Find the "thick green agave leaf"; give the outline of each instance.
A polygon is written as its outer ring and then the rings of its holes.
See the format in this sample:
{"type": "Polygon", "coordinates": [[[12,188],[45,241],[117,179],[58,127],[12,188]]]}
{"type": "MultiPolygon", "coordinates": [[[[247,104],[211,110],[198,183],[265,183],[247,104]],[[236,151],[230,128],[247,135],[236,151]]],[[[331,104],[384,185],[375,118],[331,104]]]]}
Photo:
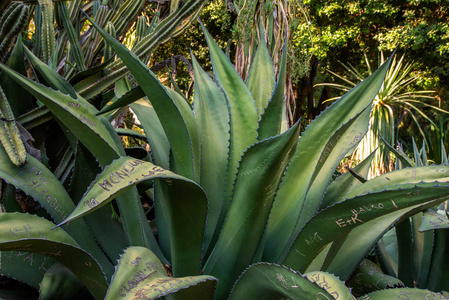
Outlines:
{"type": "Polygon", "coordinates": [[[109,112],[126,106],[127,105],[131,104],[140,99],[144,97],[145,95],[141,87],[137,86],[119,97],[115,96],[108,105],[104,106],[97,114],[97,115],[104,114],[109,112]]]}
{"type": "Polygon", "coordinates": [[[246,84],[254,100],[255,100],[259,118],[261,117],[272,95],[275,85],[275,75],[272,61],[265,42],[264,34],[262,32],[261,38],[251,66],[246,84]]]}
{"type": "Polygon", "coordinates": [[[354,118],[370,105],[382,84],[388,67],[389,61],[369,77],[346,94],[328,108],[309,125],[300,139],[297,151],[291,162],[283,179],[273,207],[268,228],[268,243],[274,246],[263,255],[275,259],[281,257],[284,248],[303,226],[318,210],[323,195],[326,185],[321,186],[314,192],[315,196],[306,201],[305,200],[315,174],[315,168],[326,153],[330,154],[333,149],[330,139],[334,135],[336,130],[354,118]]]}
{"type": "Polygon", "coordinates": [[[106,279],[101,268],[92,256],[80,248],[77,242],[61,228],[53,229],[54,224],[48,220],[32,215],[20,213],[2,213],[0,216],[0,251],[21,251],[34,252],[46,255],[58,261],[74,273],[85,285],[96,299],[102,299],[106,293],[107,287],[106,279]]]}
{"type": "Polygon", "coordinates": [[[299,123],[295,125],[283,134],[260,142],[249,148],[245,153],[240,164],[230,208],[216,244],[204,268],[205,272],[218,278],[220,282],[217,288],[217,292],[220,296],[230,289],[233,283],[247,266],[251,264],[259,248],[264,246],[264,234],[271,206],[281,179],[287,165],[295,150],[299,133],[299,123]]]}
{"type": "Polygon", "coordinates": [[[351,293],[350,289],[340,279],[333,275],[329,273],[317,271],[309,272],[305,274],[306,278],[310,281],[318,285],[322,288],[326,290],[334,299],[355,299],[351,293]]]}
{"type": "Polygon", "coordinates": [[[226,174],[228,162],[230,119],[227,102],[222,92],[219,88],[208,75],[199,65],[194,56],[192,56],[195,77],[194,96],[194,108],[200,137],[201,157],[201,165],[200,184],[208,196],[209,202],[209,213],[205,236],[204,249],[206,251],[213,235],[219,217],[223,202],[223,193],[225,190],[226,178],[226,174]]]}
{"type": "MultiPolygon", "coordinates": [[[[328,284],[324,277],[317,274],[310,274],[310,278],[302,275],[288,268],[278,265],[266,263],[257,263],[246,269],[236,283],[229,298],[230,300],[251,299],[281,300],[282,299],[338,299],[333,297],[329,290],[336,291],[334,286],[328,284]],[[328,290],[323,287],[325,284],[328,290]]],[[[344,299],[352,299],[350,298],[341,298],[344,299]]]]}
{"type": "Polygon", "coordinates": [[[243,154],[246,149],[257,141],[258,116],[255,102],[246,86],[227,57],[215,42],[202,24],[203,31],[209,48],[213,68],[216,79],[219,84],[223,89],[226,98],[228,102],[230,117],[230,140],[228,170],[227,172],[225,196],[222,209],[218,223],[217,229],[220,228],[228,210],[239,163],[243,154]]]}
{"type": "MultiPolygon", "coordinates": [[[[49,212],[55,222],[60,222],[65,219],[68,215],[75,207],[70,197],[60,182],[51,171],[46,168],[45,166],[32,156],[28,155],[28,163],[22,167],[15,166],[9,159],[3,148],[4,147],[0,147],[0,176],[11,184],[20,189],[37,201],[49,212]]],[[[96,258],[102,266],[107,274],[112,275],[112,266],[94,240],[84,222],[68,226],[66,230],[79,244],[96,258]]]]}
{"type": "Polygon", "coordinates": [[[340,201],[344,200],[344,198],[350,198],[373,191],[382,189],[399,184],[404,184],[408,183],[411,184],[423,182],[431,182],[436,181],[443,182],[449,180],[449,165],[434,165],[430,166],[422,166],[411,168],[407,168],[380,175],[351,190],[348,194],[341,198],[340,201]]]}
{"type": "MultiPolygon", "coordinates": [[[[305,199],[303,208],[306,215],[310,215],[312,211],[316,212],[319,208],[325,191],[332,177],[335,170],[340,162],[348,152],[351,149],[356,146],[365,134],[368,127],[370,111],[368,106],[358,115],[344,124],[330,137],[323,150],[314,168],[312,177],[310,179],[310,185],[305,199]]],[[[280,259],[274,254],[278,251],[279,246],[274,239],[274,235],[270,237],[270,230],[268,234],[269,243],[264,254],[264,260],[275,261],[280,259]]],[[[285,257],[286,252],[293,242],[294,236],[291,236],[289,242],[285,244],[281,257],[285,257]]],[[[298,221],[294,232],[298,232],[303,225],[302,221],[298,221]]],[[[300,147],[302,144],[302,136],[297,146],[300,147]]],[[[279,197],[277,201],[283,200],[279,197]]],[[[275,202],[273,210],[276,206],[275,202]]],[[[302,213],[299,218],[302,218],[302,213]]],[[[289,225],[290,227],[294,224],[289,225]]]]}
{"type": "MultiPolygon", "coordinates": [[[[337,202],[346,195],[349,191],[362,184],[362,183],[358,178],[348,171],[339,177],[330,184],[326,191],[322,202],[319,208],[323,209],[337,202]]],[[[360,176],[367,178],[368,174],[372,161],[375,155],[375,151],[369,155],[369,156],[351,170],[360,176]]]]}
{"type": "MultiPolygon", "coordinates": [[[[159,187],[160,183],[158,179],[155,180],[156,190],[155,204],[156,206],[155,211],[157,216],[156,220],[157,224],[159,239],[159,243],[164,254],[159,251],[159,247],[149,226],[145,226],[145,231],[148,232],[147,237],[150,243],[150,247],[156,254],[160,255],[161,259],[164,257],[170,258],[169,226],[167,221],[168,217],[166,210],[166,199],[165,201],[159,191],[159,187]]],[[[144,116],[147,118],[156,117],[151,123],[153,125],[159,125],[155,128],[151,129],[147,128],[147,132],[150,132],[150,137],[158,136],[158,132],[153,132],[160,127],[163,134],[163,131],[161,125],[157,116],[155,116],[154,111],[144,108],[144,110],[139,112],[139,116],[149,112],[154,114],[144,116]]],[[[127,78],[124,78],[115,84],[115,94],[119,97],[129,92],[131,85],[127,78]]],[[[141,216],[141,221],[142,225],[148,224],[146,217],[142,213],[143,211],[141,205],[138,204],[139,200],[138,195],[134,192],[135,198],[133,202],[137,207],[141,216]]],[[[121,208],[127,211],[129,218],[133,219],[134,210],[129,209],[129,197],[123,196],[118,197],[127,199],[121,208]]],[[[187,117],[192,114],[192,113],[189,107],[181,106],[181,111],[187,117]]],[[[140,234],[138,230],[133,230],[132,233],[136,235],[140,234]]],[[[169,165],[168,154],[168,149],[166,153],[167,165],[169,165]]],[[[144,244],[139,244],[133,243],[130,245],[139,246],[144,246],[144,244]]],[[[165,147],[158,150],[160,151],[164,151],[165,147]]],[[[150,142],[150,147],[154,146],[152,142],[150,142]]],[[[192,121],[193,116],[190,117],[189,121],[192,121]]],[[[168,88],[166,93],[169,93],[168,88]]],[[[192,122],[188,122],[187,123],[192,124],[192,122]]],[[[181,105],[186,103],[180,103],[181,105]]],[[[155,154],[161,154],[160,152],[155,154]]],[[[159,159],[161,157],[155,157],[159,159]]],[[[131,191],[127,191],[128,194],[131,191]]]]}
{"type": "Polygon", "coordinates": [[[45,273],[56,261],[48,256],[37,253],[21,251],[1,251],[0,254],[1,263],[0,274],[13,278],[26,283],[34,288],[38,289],[39,285],[43,278],[45,273]]]}
{"type": "Polygon", "coordinates": [[[397,241],[394,229],[391,229],[385,233],[382,238],[378,241],[375,249],[377,257],[379,261],[379,264],[384,272],[389,275],[397,277],[398,266],[397,247],[397,241]]]}
{"type": "Polygon", "coordinates": [[[178,299],[212,299],[215,286],[217,281],[214,277],[206,275],[179,277],[169,277],[164,266],[160,261],[157,256],[148,249],[143,247],[131,247],[126,249],[119,261],[105,300],[124,299],[156,299],[174,293],[184,294],[178,299]]]}
{"type": "Polygon", "coordinates": [[[122,193],[133,187],[139,182],[161,178],[162,193],[167,193],[166,199],[170,199],[166,206],[168,216],[172,255],[173,273],[176,277],[180,274],[200,274],[201,249],[207,214],[207,199],[201,188],[192,181],[184,177],[163,169],[148,162],[129,157],[121,157],[108,166],[94,181],[76,208],[59,226],[75,220],[105,205],[122,193]]]}
{"type": "Polygon", "coordinates": [[[430,230],[443,229],[448,229],[449,227],[449,220],[447,216],[444,211],[436,211],[431,209],[424,211],[422,222],[419,228],[420,233],[421,232],[425,232],[430,230]]]}
{"type": "Polygon", "coordinates": [[[73,273],[61,264],[57,263],[52,266],[48,270],[45,274],[39,288],[39,300],[49,300],[56,299],[60,300],[83,299],[88,299],[92,297],[89,292],[86,288],[73,273]]]}
{"type": "Polygon", "coordinates": [[[155,164],[165,169],[169,169],[169,158],[170,146],[166,135],[155,111],[152,105],[147,100],[141,99],[130,105],[130,107],[136,115],[141,124],[148,142],[150,146],[152,159],[155,164]]]}
{"type": "Polygon", "coordinates": [[[413,160],[408,157],[405,153],[396,149],[392,146],[381,136],[380,137],[385,145],[395,156],[402,164],[403,167],[416,167],[417,165],[413,160]]]}
{"type": "MultiPolygon", "coordinates": [[[[369,221],[380,217],[384,217],[390,214],[394,214],[400,210],[407,208],[411,211],[416,208],[424,209],[433,205],[436,205],[446,200],[448,196],[448,186],[440,186],[436,184],[432,184],[419,186],[410,187],[410,185],[396,186],[394,190],[387,190],[368,194],[349,199],[319,212],[306,225],[300,232],[285,259],[283,263],[288,266],[300,270],[305,270],[317,254],[329,243],[348,233],[355,228],[369,221]]],[[[387,229],[391,224],[387,224],[387,229]]]]}
{"type": "Polygon", "coordinates": [[[449,299],[449,297],[444,296],[441,294],[433,292],[426,290],[411,288],[399,288],[395,289],[388,289],[371,293],[358,298],[356,300],[374,300],[397,299],[420,300],[425,299],[449,299]]]}
{"type": "Polygon", "coordinates": [[[58,90],[67,95],[70,95],[74,100],[78,100],[78,96],[72,86],[62,77],[54,70],[47,65],[42,62],[27,48],[23,47],[26,55],[28,59],[31,63],[33,67],[38,73],[53,89],[58,90]]]}
{"type": "Polygon", "coordinates": [[[131,52],[114,38],[107,33],[89,18],[91,23],[107,42],[121,58],[133,75],[152,104],[158,116],[170,143],[171,149],[174,159],[173,163],[176,167],[175,172],[190,179],[194,179],[194,164],[197,160],[192,149],[192,143],[188,129],[179,109],[167,93],[165,89],[153,73],[131,52]]]}
{"type": "Polygon", "coordinates": [[[427,280],[427,288],[433,291],[443,291],[443,290],[447,292],[449,284],[449,268],[447,268],[449,258],[448,258],[449,230],[435,230],[435,237],[431,263],[429,273],[427,280]]]}
{"type": "MultiPolygon", "coordinates": [[[[175,91],[166,87],[167,93],[174,102],[177,107],[178,107],[184,121],[190,134],[191,144],[191,150],[193,154],[193,158],[197,158],[199,160],[194,162],[194,167],[200,169],[201,167],[200,160],[200,144],[197,121],[196,120],[194,114],[190,105],[182,95],[175,91]]],[[[200,170],[194,170],[194,176],[193,180],[198,183],[200,179],[200,170]]],[[[172,171],[177,169],[176,164],[175,166],[170,168],[172,171]]]]}
{"type": "MultiPolygon", "coordinates": [[[[136,115],[141,123],[147,137],[147,140],[150,146],[153,163],[165,169],[169,169],[170,165],[169,156],[170,148],[169,143],[162,126],[154,109],[151,104],[147,100],[141,99],[130,105],[136,115]]],[[[159,184],[160,186],[159,179],[155,179],[155,197],[154,195],[156,218],[156,222],[158,230],[159,245],[166,258],[170,258],[170,238],[168,222],[168,216],[166,212],[166,203],[160,191],[159,184]]]]}
{"type": "Polygon", "coordinates": [[[54,90],[34,82],[10,69],[0,63],[0,68],[18,82],[24,88],[45,104],[60,121],[72,131],[75,135],[95,156],[103,165],[109,163],[123,153],[123,149],[117,147],[116,138],[113,137],[101,119],[96,116],[83,102],[75,100],[70,96],[54,90]]]}
{"type": "Polygon", "coordinates": [[[369,260],[364,259],[357,269],[351,277],[346,283],[352,290],[353,294],[356,296],[362,296],[368,293],[388,288],[405,287],[404,283],[400,280],[395,277],[384,274],[380,268],[376,264],[369,260]]]}
{"type": "Polygon", "coordinates": [[[286,79],[287,59],[287,44],[285,44],[283,51],[278,78],[274,90],[262,116],[259,124],[258,133],[258,140],[262,140],[281,133],[284,126],[287,122],[285,113],[285,83],[286,79]]]}
{"type": "Polygon", "coordinates": [[[137,131],[131,129],[125,128],[116,128],[116,131],[119,136],[125,136],[129,137],[142,139],[146,139],[146,138],[145,134],[143,134],[137,131]]]}

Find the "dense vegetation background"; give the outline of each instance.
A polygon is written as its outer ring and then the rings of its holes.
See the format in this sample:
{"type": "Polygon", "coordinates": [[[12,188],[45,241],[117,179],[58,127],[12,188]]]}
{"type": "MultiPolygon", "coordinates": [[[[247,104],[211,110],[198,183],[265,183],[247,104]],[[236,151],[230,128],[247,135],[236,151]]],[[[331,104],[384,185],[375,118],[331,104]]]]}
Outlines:
{"type": "MultiPolygon", "coordinates": [[[[265,16],[264,29],[270,26],[267,21],[270,14],[278,15],[282,13],[274,9],[274,4],[280,4],[284,9],[284,22],[288,23],[289,73],[292,86],[290,108],[293,113],[290,124],[302,117],[310,121],[329,104],[325,100],[342,94],[340,90],[327,87],[313,88],[316,83],[345,83],[326,70],[354,79],[343,64],[350,64],[364,76],[369,76],[366,58],[372,69],[377,68],[382,51],[386,57],[395,51],[399,55],[405,55],[405,61],[412,64],[411,76],[416,77],[413,83],[404,88],[403,92],[413,92],[425,90],[435,91],[432,99],[425,102],[447,110],[449,93],[449,2],[433,0],[427,1],[381,1],[377,0],[361,1],[327,1],[311,0],[282,2],[284,1],[229,1],[219,0],[210,2],[200,15],[201,19],[208,27],[220,46],[230,48],[230,60],[235,63],[239,54],[235,51],[237,46],[248,41],[255,34],[255,30],[248,25],[252,20],[257,20],[257,14],[265,16]],[[243,7],[237,11],[234,6],[243,7]]],[[[191,50],[200,61],[209,68],[206,57],[205,42],[197,22],[183,36],[164,45],[153,55],[152,61],[157,62],[179,54],[189,58],[191,50]]],[[[412,135],[422,142],[422,138],[412,118],[403,116],[395,127],[401,127],[401,139],[410,144],[412,135]]],[[[183,88],[187,90],[190,79],[185,67],[181,63],[177,68],[178,77],[183,88]]],[[[445,118],[444,114],[437,117],[435,110],[420,107],[437,123],[440,116],[445,118]]],[[[426,130],[431,130],[428,120],[419,119],[426,130]]],[[[404,113],[401,108],[395,112],[399,116],[404,113]]],[[[282,34],[277,38],[282,42],[282,34]]]]}

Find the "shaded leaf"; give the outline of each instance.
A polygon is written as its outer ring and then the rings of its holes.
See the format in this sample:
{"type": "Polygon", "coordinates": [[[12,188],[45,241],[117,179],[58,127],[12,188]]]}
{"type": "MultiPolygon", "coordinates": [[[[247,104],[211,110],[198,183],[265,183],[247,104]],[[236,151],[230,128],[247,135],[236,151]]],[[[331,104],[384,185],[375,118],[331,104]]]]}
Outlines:
{"type": "Polygon", "coordinates": [[[60,228],[52,230],[53,223],[37,216],[20,213],[2,213],[0,216],[0,250],[12,251],[20,251],[35,252],[49,256],[58,261],[72,271],[84,284],[96,299],[102,299],[106,293],[107,287],[106,279],[100,267],[90,254],[81,249],[75,241],[65,231],[60,228]]]}
{"type": "MultiPolygon", "coordinates": [[[[412,210],[423,205],[422,209],[435,205],[447,200],[447,186],[441,186],[433,184],[423,184],[420,186],[395,186],[395,190],[390,190],[375,192],[349,199],[326,209],[320,212],[309,221],[296,238],[295,242],[284,260],[284,264],[293,268],[301,270],[306,269],[312,259],[329,243],[346,233],[366,222],[381,217],[386,217],[392,213],[398,213],[405,214],[400,210],[405,209],[412,210]]],[[[391,223],[386,223],[387,229],[391,223]]]]}
{"type": "Polygon", "coordinates": [[[358,298],[356,299],[361,300],[375,300],[396,299],[420,300],[423,299],[449,299],[449,298],[440,294],[432,292],[431,291],[412,288],[399,288],[395,289],[390,289],[374,292],[358,298]]]}
{"type": "Polygon", "coordinates": [[[317,297],[323,297],[323,299],[334,299],[328,292],[313,281],[309,280],[304,276],[285,267],[273,264],[263,263],[259,263],[249,267],[241,276],[236,283],[229,298],[230,300],[249,299],[264,299],[268,300],[295,299],[321,299],[317,297]]]}
{"type": "Polygon", "coordinates": [[[449,227],[449,220],[447,216],[444,211],[435,211],[431,209],[424,211],[422,222],[419,228],[419,231],[422,232],[439,229],[448,229],[449,227]]]}
{"type": "MultiPolygon", "coordinates": [[[[128,190],[140,182],[160,178],[162,183],[161,187],[167,195],[166,199],[170,199],[166,205],[167,210],[172,254],[173,274],[199,274],[200,268],[201,250],[207,212],[207,199],[201,188],[189,179],[163,169],[148,162],[129,157],[121,157],[110,165],[98,176],[75,209],[59,226],[75,220],[103,206],[122,193],[128,190]],[[192,219],[192,215],[197,216],[192,219]]],[[[127,199],[123,199],[125,206],[127,199]]]]}
{"type": "Polygon", "coordinates": [[[156,299],[166,295],[172,294],[184,289],[193,290],[190,299],[211,299],[213,296],[213,292],[217,281],[214,277],[206,275],[182,277],[174,278],[167,275],[164,266],[156,256],[148,249],[141,247],[129,247],[125,252],[120,259],[107,294],[106,300],[121,299],[156,299]]]}
{"type": "Polygon", "coordinates": [[[335,128],[339,128],[359,114],[372,102],[382,84],[388,67],[387,63],[328,108],[309,125],[299,141],[297,151],[290,163],[282,182],[274,203],[268,227],[268,244],[273,245],[271,249],[267,250],[264,256],[277,260],[281,256],[285,246],[289,241],[316,212],[322,199],[317,197],[306,203],[305,199],[310,187],[315,168],[321,158],[330,139],[335,133],[335,128]]]}
{"type": "Polygon", "coordinates": [[[381,290],[388,288],[406,287],[401,281],[395,277],[384,274],[378,266],[370,260],[364,259],[357,269],[352,275],[350,279],[346,284],[351,288],[355,296],[361,296],[374,291],[381,290]]]}
{"type": "Polygon", "coordinates": [[[271,206],[281,179],[286,167],[296,148],[300,125],[296,124],[283,134],[260,142],[249,148],[245,153],[240,164],[230,208],[217,242],[204,268],[205,272],[213,275],[220,280],[217,290],[218,295],[229,289],[241,273],[254,259],[258,248],[264,246],[264,234],[271,206]]]}

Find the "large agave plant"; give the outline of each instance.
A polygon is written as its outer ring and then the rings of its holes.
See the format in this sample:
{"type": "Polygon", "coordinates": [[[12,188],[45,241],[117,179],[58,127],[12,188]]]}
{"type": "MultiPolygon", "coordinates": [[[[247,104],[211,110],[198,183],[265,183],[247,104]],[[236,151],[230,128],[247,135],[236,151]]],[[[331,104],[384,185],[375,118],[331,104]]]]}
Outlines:
{"type": "MultiPolygon", "coordinates": [[[[371,104],[381,85],[388,67],[388,62],[326,110],[301,133],[298,123],[287,130],[284,125],[284,109],[285,51],[279,77],[275,82],[271,59],[264,43],[259,44],[246,85],[240,78],[231,63],[206,31],[215,78],[210,78],[193,58],[195,73],[195,93],[193,106],[179,94],[163,86],[145,65],[133,53],[95,24],[99,33],[124,62],[138,84],[134,88],[126,78],[117,82],[112,102],[99,111],[75,91],[73,87],[29,52],[25,51],[37,72],[46,79],[47,86],[34,82],[4,65],[0,69],[40,101],[50,110],[65,134],[75,157],[69,191],[48,166],[27,154],[26,165],[15,165],[0,146],[0,177],[37,201],[49,214],[49,218],[14,212],[0,213],[0,249],[9,264],[2,264],[1,272],[40,288],[41,297],[55,298],[62,284],[82,293],[84,286],[94,299],[152,299],[161,297],[181,299],[245,299],[252,298],[275,299],[352,299],[351,291],[340,280],[347,280],[368,252],[391,226],[401,219],[448,200],[447,167],[442,165],[439,173],[426,166],[411,168],[407,174],[393,174],[363,183],[357,173],[364,169],[363,165],[330,183],[335,170],[343,157],[355,147],[367,131],[371,104]],[[151,150],[125,151],[108,119],[113,111],[129,104],[139,118],[151,150]],[[148,194],[153,195],[155,218],[149,224],[140,200],[148,194]],[[18,271],[24,263],[22,252],[33,252],[40,263],[27,265],[28,272],[18,271]]],[[[400,288],[374,292],[363,299],[383,299],[408,295],[418,298],[437,294],[424,290],[400,288]]]]}

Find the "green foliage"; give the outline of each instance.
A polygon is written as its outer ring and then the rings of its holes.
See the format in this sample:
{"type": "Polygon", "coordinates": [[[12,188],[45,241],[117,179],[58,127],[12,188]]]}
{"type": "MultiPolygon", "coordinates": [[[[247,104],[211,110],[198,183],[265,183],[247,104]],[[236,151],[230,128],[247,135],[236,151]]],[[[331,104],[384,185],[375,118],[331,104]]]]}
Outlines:
{"type": "MultiPolygon", "coordinates": [[[[0,64],[1,78],[12,79],[42,107],[17,117],[29,130],[42,154],[40,159],[27,154],[27,163],[19,167],[11,161],[4,148],[0,147],[0,177],[8,183],[9,189],[3,190],[6,212],[0,213],[0,251],[15,251],[7,268],[0,271],[39,288],[44,297],[57,297],[57,289],[67,284],[73,289],[73,297],[87,293],[96,299],[136,298],[216,299],[256,297],[274,299],[302,297],[354,298],[342,280],[347,280],[373,246],[398,221],[448,200],[447,166],[411,168],[380,178],[357,183],[360,176],[331,182],[338,164],[355,146],[367,131],[372,102],[381,87],[389,67],[390,60],[326,110],[301,133],[299,123],[287,128],[284,108],[287,50],[283,51],[278,79],[274,80],[274,66],[265,43],[259,44],[247,82],[243,81],[230,61],[203,26],[214,72],[211,78],[194,58],[195,90],[192,104],[176,91],[165,87],[144,63],[148,53],[171,35],[179,34],[199,11],[204,2],[191,0],[175,10],[130,50],[89,18],[95,30],[119,58],[76,75],[68,81],[52,68],[53,63],[44,63],[27,48],[14,53],[14,58],[23,61],[25,54],[36,77],[28,78],[9,65],[0,64]],[[129,106],[135,110],[151,150],[122,148],[117,131],[111,124],[117,112],[129,106]],[[16,272],[14,266],[23,266],[23,259],[16,251],[26,251],[50,259],[48,268],[41,270],[39,265],[29,265],[30,272],[16,272]],[[39,207],[26,207],[31,214],[17,212],[13,187],[23,190],[39,207]],[[333,197],[322,202],[328,189],[332,191],[333,197]],[[115,86],[113,91],[103,91],[106,84],[115,86]],[[101,94],[102,101],[96,101],[95,94],[101,94]],[[132,81],[122,73],[132,73],[132,81]]],[[[417,296],[428,292],[419,290],[380,291],[384,297],[409,292],[417,296]]],[[[94,15],[98,17],[105,8],[96,2],[94,15]]],[[[18,100],[8,96],[7,100],[13,110],[18,100]]],[[[100,41],[89,33],[92,43],[101,48],[100,41]]],[[[98,52],[84,49],[92,59],[98,52]]],[[[367,168],[365,163],[355,170],[362,172],[367,168]]]]}
{"type": "Polygon", "coordinates": [[[315,53],[322,62],[335,71],[339,68],[337,61],[343,61],[358,67],[363,61],[363,52],[369,52],[371,56],[375,56],[376,50],[393,51],[402,48],[409,58],[417,62],[419,73],[421,88],[438,90],[441,96],[446,97],[448,69],[447,60],[448,56],[449,28],[446,21],[448,14],[448,2],[432,0],[428,1],[349,1],[326,1],[308,0],[304,2],[309,12],[312,23],[310,27],[313,34],[313,44],[308,44],[314,48],[315,53]]]}
{"type": "MultiPolygon", "coordinates": [[[[419,77],[413,73],[413,63],[404,61],[405,55],[400,56],[394,55],[390,68],[387,73],[385,81],[380,90],[373,104],[373,109],[370,119],[370,128],[368,133],[357,148],[353,156],[354,161],[361,161],[378,149],[373,161],[373,166],[370,175],[372,177],[392,170],[393,164],[389,152],[381,139],[383,139],[389,144],[394,144],[397,139],[402,139],[403,137],[398,137],[400,128],[403,133],[407,119],[412,119],[424,141],[426,136],[423,129],[420,124],[425,122],[435,126],[427,111],[431,108],[433,113],[448,113],[437,106],[432,105],[433,96],[435,91],[420,90],[412,92],[413,88],[412,86],[419,77]]],[[[363,80],[364,75],[350,64],[348,65],[341,63],[346,70],[352,75],[349,78],[339,75],[332,71],[328,71],[345,84],[318,84],[332,87],[347,92],[359,82],[363,80]]],[[[372,73],[367,57],[365,55],[368,74],[372,73]]],[[[379,66],[386,61],[381,51],[379,66]]],[[[337,97],[328,100],[337,99],[337,97]]]]}

